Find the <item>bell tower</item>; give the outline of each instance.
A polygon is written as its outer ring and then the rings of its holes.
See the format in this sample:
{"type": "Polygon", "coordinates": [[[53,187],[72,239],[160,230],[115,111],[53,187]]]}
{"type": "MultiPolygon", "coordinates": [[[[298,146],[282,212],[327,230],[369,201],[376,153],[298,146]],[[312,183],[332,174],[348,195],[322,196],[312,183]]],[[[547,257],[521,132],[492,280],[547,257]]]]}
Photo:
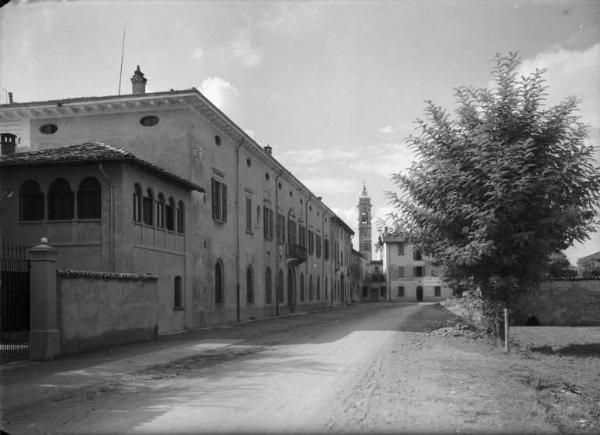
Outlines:
{"type": "Polygon", "coordinates": [[[372,261],[372,247],[371,224],[371,210],[372,206],[370,197],[368,195],[365,184],[363,182],[363,190],[359,199],[358,210],[358,215],[359,223],[358,221],[359,237],[359,251],[368,261],[372,261]]]}

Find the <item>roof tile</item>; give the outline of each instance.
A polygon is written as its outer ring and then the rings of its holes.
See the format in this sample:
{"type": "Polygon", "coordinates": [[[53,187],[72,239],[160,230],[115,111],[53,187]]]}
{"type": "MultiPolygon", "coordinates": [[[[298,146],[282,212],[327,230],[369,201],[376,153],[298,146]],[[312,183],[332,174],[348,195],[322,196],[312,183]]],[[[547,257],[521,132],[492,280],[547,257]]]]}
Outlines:
{"type": "Polygon", "coordinates": [[[0,167],[44,166],[49,165],[72,164],[92,162],[127,161],[148,169],[161,176],[169,179],[192,190],[204,191],[203,188],[158,166],[137,157],[131,153],[115,147],[97,141],[63,147],[46,149],[0,156],[0,167]]]}

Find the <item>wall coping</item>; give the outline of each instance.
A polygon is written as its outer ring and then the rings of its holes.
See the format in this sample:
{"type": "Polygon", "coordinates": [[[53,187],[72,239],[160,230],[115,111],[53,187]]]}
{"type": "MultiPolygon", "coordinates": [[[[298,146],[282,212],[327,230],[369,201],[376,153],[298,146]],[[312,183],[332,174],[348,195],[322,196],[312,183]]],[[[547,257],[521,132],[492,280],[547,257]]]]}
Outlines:
{"type": "Polygon", "coordinates": [[[148,274],[142,275],[130,273],[101,272],[97,271],[74,270],[68,269],[61,269],[56,272],[62,278],[87,278],[109,280],[145,281],[157,281],[159,277],[148,274]]]}
{"type": "Polygon", "coordinates": [[[543,281],[543,282],[564,281],[600,281],[600,274],[589,274],[591,275],[586,275],[571,277],[554,277],[543,281]]]}

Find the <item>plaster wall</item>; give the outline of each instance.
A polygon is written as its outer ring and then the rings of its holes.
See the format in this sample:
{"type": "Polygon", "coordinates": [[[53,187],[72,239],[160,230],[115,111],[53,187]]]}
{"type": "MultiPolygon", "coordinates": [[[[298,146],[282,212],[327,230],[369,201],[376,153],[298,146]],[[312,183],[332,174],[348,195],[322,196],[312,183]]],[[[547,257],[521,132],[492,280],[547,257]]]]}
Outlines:
{"type": "Polygon", "coordinates": [[[155,279],[126,278],[91,272],[81,272],[82,276],[70,276],[59,272],[58,289],[58,325],[61,335],[61,353],[66,354],[84,351],[111,345],[156,338],[159,313],[159,300],[155,279]]]}
{"type": "Polygon", "coordinates": [[[105,217],[109,202],[108,186],[99,169],[97,164],[72,166],[14,167],[1,168],[0,175],[4,189],[14,193],[11,197],[5,200],[0,218],[4,240],[31,247],[39,244],[42,237],[47,237],[50,244],[57,248],[59,253],[58,267],[109,271],[108,235],[108,219],[77,219],[76,192],[81,181],[88,176],[94,177],[100,182],[102,189],[102,216],[105,217]],[[71,189],[75,194],[75,218],[71,220],[48,220],[48,190],[51,183],[58,178],[64,178],[69,182],[71,189]],[[19,188],[26,180],[35,180],[44,194],[45,206],[45,220],[24,222],[20,220],[20,207],[19,188]]]}
{"type": "Polygon", "coordinates": [[[417,301],[417,287],[422,287],[423,291],[423,301],[437,301],[445,299],[452,296],[452,290],[444,282],[440,277],[431,275],[435,269],[427,265],[425,258],[422,260],[415,260],[413,254],[413,245],[403,241],[394,241],[385,243],[383,251],[383,265],[386,277],[386,285],[392,301],[417,301]],[[413,269],[417,266],[423,267],[423,277],[415,277],[413,269]],[[440,287],[440,296],[435,296],[435,286],[440,287]],[[399,287],[404,287],[404,296],[399,296],[399,287]],[[403,252],[398,249],[399,243],[403,243],[404,247],[403,252]],[[399,274],[399,267],[404,267],[404,275],[399,274]]]}
{"type": "Polygon", "coordinates": [[[122,165],[121,175],[115,178],[115,203],[117,208],[115,231],[115,262],[119,271],[141,274],[149,273],[158,277],[157,286],[159,307],[159,333],[178,331],[188,327],[193,317],[194,302],[193,285],[196,273],[202,275],[203,269],[195,270],[188,265],[187,257],[191,255],[190,246],[199,241],[193,239],[197,234],[187,232],[193,221],[191,214],[194,209],[198,210],[202,206],[192,204],[193,200],[201,202],[201,198],[193,197],[188,190],[162,178],[134,166],[122,165]],[[182,200],[184,207],[184,233],[157,227],[156,220],[152,226],[133,220],[133,196],[136,183],[140,185],[144,193],[148,188],[152,189],[155,201],[161,192],[167,201],[172,197],[177,205],[182,200]],[[183,307],[174,307],[174,282],[176,275],[182,278],[183,307]]]}
{"type": "Polygon", "coordinates": [[[574,280],[548,281],[541,283],[539,290],[533,293],[521,295],[518,299],[510,304],[512,309],[511,319],[515,325],[524,325],[529,317],[535,316],[541,326],[600,326],[600,280],[574,280]]]}
{"type": "Polygon", "coordinates": [[[30,123],[30,136],[31,150],[61,147],[99,140],[113,146],[121,148],[157,165],[184,178],[191,178],[193,124],[189,112],[185,110],[174,110],[159,109],[151,111],[144,111],[125,113],[110,113],[98,115],[76,115],[57,118],[33,119],[30,123]],[[155,115],[160,119],[157,125],[148,127],[142,126],[139,121],[143,116],[155,115]],[[53,134],[42,134],[39,129],[43,124],[55,124],[58,130],[53,134]]]}
{"type": "MultiPolygon", "coordinates": [[[[324,206],[285,174],[281,176],[272,159],[252,143],[239,144],[201,115],[188,109],[173,109],[156,107],[151,110],[115,114],[63,116],[59,118],[30,120],[31,149],[62,146],[100,139],[106,143],[130,151],[139,157],[164,168],[203,187],[207,194],[193,192],[186,206],[186,231],[184,241],[153,228],[131,222],[132,191],[134,179],[124,171],[120,204],[122,219],[116,224],[119,240],[114,260],[123,270],[143,273],[147,269],[161,269],[161,254],[168,264],[159,275],[159,295],[165,282],[171,283],[175,271],[184,268],[186,305],[184,324],[190,328],[236,320],[239,300],[240,320],[298,309],[339,304],[350,301],[351,284],[347,266],[351,248],[350,234],[345,230],[334,229],[324,206]],[[277,211],[286,217],[286,244],[287,240],[287,218],[290,213],[295,216],[295,220],[329,241],[329,260],[324,260],[324,248],[319,259],[315,250],[305,262],[292,267],[293,289],[288,293],[288,266],[284,246],[276,243],[277,211]],[[213,221],[211,211],[211,181],[213,177],[227,186],[228,220],[222,223],[213,221]],[[300,300],[299,283],[300,275],[321,277],[321,300],[300,300]],[[215,305],[214,270],[219,259],[224,265],[224,304],[215,305]],[[274,213],[274,236],[272,241],[264,240],[263,209],[266,204],[274,213]],[[249,266],[254,272],[254,297],[252,303],[247,303],[246,271],[249,266]],[[276,281],[278,270],[284,273],[284,301],[276,303],[276,281]],[[272,272],[272,303],[266,304],[265,272],[268,266],[272,272]],[[252,200],[252,229],[246,232],[246,197],[252,200]],[[143,127],[138,120],[147,115],[157,116],[160,123],[151,127],[143,127]],[[47,123],[55,123],[59,129],[52,135],[41,134],[38,127],[47,123]],[[344,290],[339,290],[342,273],[345,281],[344,290]],[[163,254],[139,253],[152,250],[163,254]],[[179,261],[178,256],[183,250],[185,257],[179,261]]],[[[180,321],[161,316],[161,332],[181,325],[180,321]]],[[[136,176],[143,188],[157,184],[136,176]]]]}

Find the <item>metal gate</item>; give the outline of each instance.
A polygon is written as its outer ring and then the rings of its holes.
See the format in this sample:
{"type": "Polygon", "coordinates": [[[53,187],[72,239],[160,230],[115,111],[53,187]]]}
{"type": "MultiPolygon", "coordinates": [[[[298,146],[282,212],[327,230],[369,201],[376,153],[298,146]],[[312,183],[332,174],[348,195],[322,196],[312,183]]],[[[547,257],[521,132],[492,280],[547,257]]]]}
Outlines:
{"type": "Polygon", "coordinates": [[[26,247],[3,242],[1,247],[0,266],[0,363],[18,360],[29,359],[30,302],[30,292],[29,283],[30,263],[28,257],[28,251],[26,247]]]}

